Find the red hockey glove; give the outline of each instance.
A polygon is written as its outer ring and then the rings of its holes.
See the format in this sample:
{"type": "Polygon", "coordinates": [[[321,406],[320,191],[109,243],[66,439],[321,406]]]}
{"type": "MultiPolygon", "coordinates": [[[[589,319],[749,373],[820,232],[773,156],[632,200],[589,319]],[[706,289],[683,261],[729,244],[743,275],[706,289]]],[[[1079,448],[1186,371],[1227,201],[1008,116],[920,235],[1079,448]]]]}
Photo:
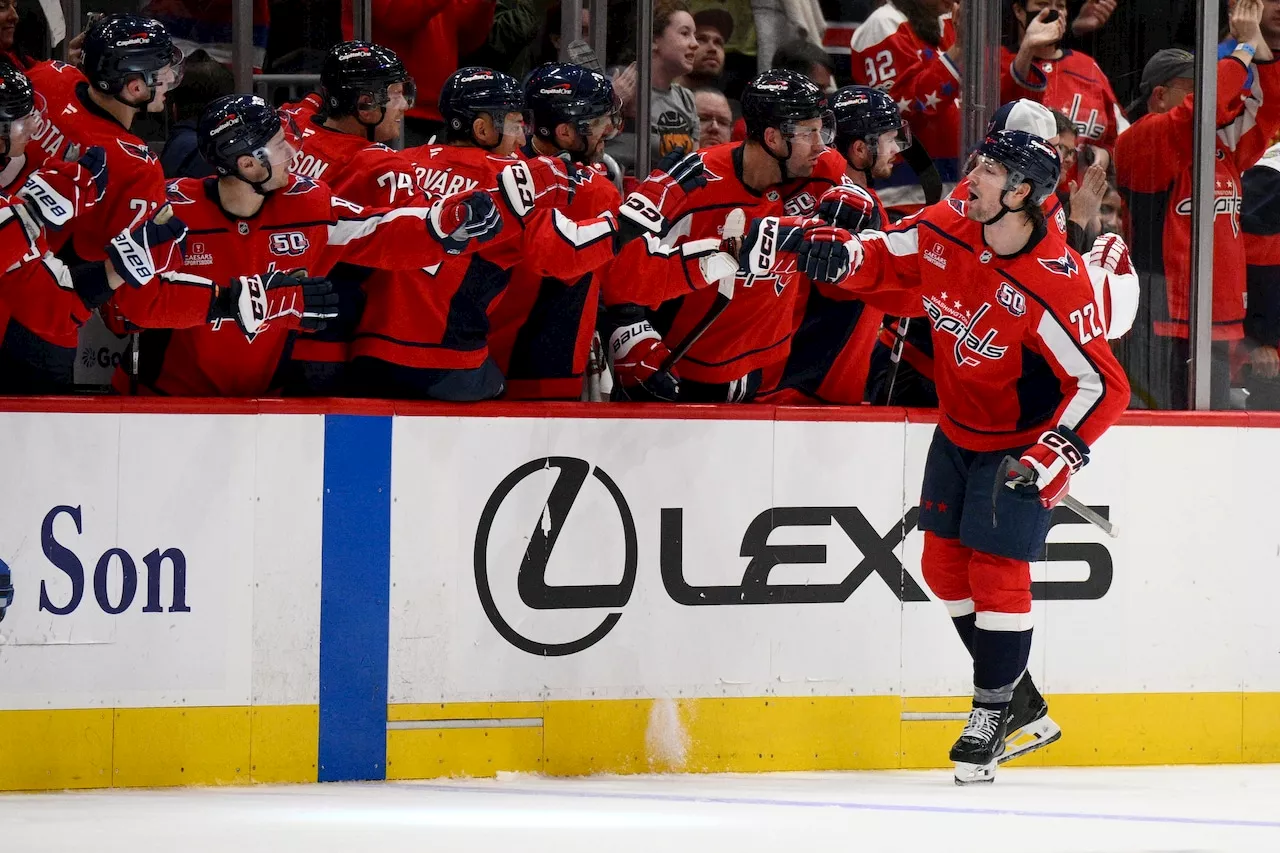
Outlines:
{"type": "MultiPolygon", "coordinates": [[[[1030,468],[1036,478],[1030,484],[1038,490],[1040,503],[1047,508],[1054,508],[1068,493],[1070,476],[1084,466],[1088,460],[1089,449],[1079,437],[1064,426],[1043,433],[1037,442],[1025,451],[1019,461],[1030,468]]],[[[1009,485],[1013,488],[1023,483],[1011,481],[1009,485]]]]}
{"type": "Polygon", "coordinates": [[[621,242],[625,243],[644,232],[660,235],[667,229],[673,218],[684,206],[688,193],[707,184],[702,158],[696,153],[685,156],[682,148],[677,147],[662,158],[645,181],[639,184],[619,209],[621,242]]]}
{"type": "Polygon", "coordinates": [[[670,353],[660,335],[655,331],[646,319],[617,329],[610,336],[610,357],[621,392],[630,400],[655,400],[673,402],[679,397],[679,380],[672,372],[661,371],[661,366],[670,353]]]}
{"type": "Polygon", "coordinates": [[[17,195],[25,199],[47,228],[59,230],[73,218],[85,212],[101,199],[107,186],[107,170],[105,150],[101,147],[95,145],[85,150],[78,160],[73,162],[51,159],[29,176],[17,195]]]}
{"type": "Polygon", "coordinates": [[[543,156],[539,156],[523,162],[517,162],[505,167],[499,175],[499,189],[509,206],[519,217],[524,218],[536,209],[563,209],[571,203],[574,195],[574,185],[569,172],[569,166],[562,159],[543,156]]]}
{"type": "Polygon", "coordinates": [[[1132,264],[1129,249],[1119,234],[1109,233],[1101,235],[1097,238],[1086,258],[1086,263],[1091,266],[1095,266],[1120,275],[1135,274],[1136,272],[1132,264]]]}
{"type": "Polygon", "coordinates": [[[429,229],[435,239],[440,242],[448,254],[455,255],[463,253],[473,241],[484,243],[494,239],[503,229],[503,218],[491,195],[483,191],[472,191],[448,196],[435,202],[431,209],[428,221],[429,229]]]}
{"type": "Polygon", "coordinates": [[[821,221],[796,217],[767,217],[753,221],[744,241],[739,257],[741,269],[746,273],[757,275],[800,273],[817,282],[838,283],[861,265],[863,258],[862,241],[843,229],[822,225],[821,221]]]}
{"type": "Polygon", "coordinates": [[[861,187],[853,185],[837,185],[827,190],[819,200],[816,216],[827,224],[855,233],[865,229],[878,230],[883,226],[875,200],[868,191],[861,187]]]}
{"type": "Polygon", "coordinates": [[[1086,266],[1094,292],[1095,302],[1100,312],[1099,321],[1108,339],[1120,338],[1131,329],[1137,314],[1140,297],[1140,282],[1131,261],[1129,250],[1123,239],[1117,234],[1104,234],[1097,238],[1091,250],[1085,258],[1086,266]]]}
{"type": "Polygon", "coordinates": [[[149,219],[130,231],[121,232],[112,239],[106,248],[111,265],[128,286],[138,288],[150,282],[160,270],[173,268],[181,263],[180,251],[175,264],[172,244],[184,241],[187,234],[187,227],[173,212],[169,204],[165,204],[149,219]]]}
{"type": "Polygon", "coordinates": [[[302,277],[272,270],[265,275],[242,276],[233,278],[228,287],[220,293],[209,319],[234,320],[250,341],[270,324],[286,329],[323,330],[329,321],[337,317],[338,297],[328,279],[302,277]]]}

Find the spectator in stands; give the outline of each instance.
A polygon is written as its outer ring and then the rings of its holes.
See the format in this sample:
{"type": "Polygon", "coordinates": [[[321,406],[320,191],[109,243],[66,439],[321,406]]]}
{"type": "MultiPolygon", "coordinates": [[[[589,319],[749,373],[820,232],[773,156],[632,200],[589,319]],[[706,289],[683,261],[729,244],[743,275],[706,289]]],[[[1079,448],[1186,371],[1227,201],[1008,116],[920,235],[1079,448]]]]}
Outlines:
{"type": "Polygon", "coordinates": [[[1280,352],[1277,348],[1280,344],[1280,145],[1272,147],[1257,165],[1243,174],[1243,204],[1241,220],[1247,259],[1247,314],[1244,321],[1245,337],[1241,347],[1249,354],[1243,383],[1249,392],[1248,409],[1280,410],[1280,352]]]}
{"type": "MultiPolygon", "coordinates": [[[[1190,358],[1189,344],[1191,221],[1195,56],[1185,51],[1170,48],[1154,55],[1143,70],[1140,90],[1146,98],[1137,108],[1144,114],[1117,140],[1115,161],[1118,184],[1131,212],[1133,262],[1143,282],[1142,292],[1149,297],[1151,341],[1159,350],[1151,354],[1149,367],[1136,362],[1128,367],[1137,387],[1146,384],[1150,398],[1160,407],[1182,409],[1188,406],[1186,366],[1190,358]]],[[[1214,221],[1211,402],[1216,409],[1227,404],[1231,361],[1244,332],[1246,271],[1239,217],[1241,174],[1256,163],[1280,130],[1280,64],[1276,64],[1260,30],[1263,0],[1237,0],[1230,17],[1230,30],[1240,47],[1218,63],[1216,102],[1215,214],[1214,221]],[[1253,65],[1258,79],[1253,90],[1244,89],[1248,68],[1253,65]]]]}
{"type": "Polygon", "coordinates": [[[1063,112],[1054,110],[1056,136],[1051,140],[1062,159],[1063,167],[1057,191],[1058,199],[1067,215],[1068,244],[1083,254],[1087,254],[1101,230],[1099,211],[1107,189],[1107,173],[1105,165],[1096,162],[1081,172],[1077,170],[1077,127],[1063,112]]]}
{"type": "Polygon", "coordinates": [[[732,114],[728,100],[722,92],[713,88],[705,88],[695,91],[695,101],[700,124],[700,147],[704,148],[725,143],[730,141],[733,122],[732,114]]]}
{"type": "Polygon", "coordinates": [[[1115,233],[1127,237],[1127,230],[1125,226],[1124,204],[1121,196],[1113,181],[1109,181],[1107,188],[1100,207],[1101,233],[1115,233]]]}
{"type": "Polygon", "coordinates": [[[727,10],[721,7],[711,7],[693,13],[695,25],[695,38],[698,44],[698,49],[695,55],[693,69],[677,82],[694,91],[708,87],[718,87],[725,66],[725,44],[732,36],[734,25],[733,19],[727,10]]]}
{"type": "Polygon", "coordinates": [[[1067,0],[1011,0],[1010,17],[1005,26],[1004,65],[1011,63],[1014,76],[1029,88],[1042,88],[1041,100],[1046,106],[1065,113],[1075,124],[1080,144],[1097,145],[1113,151],[1117,134],[1127,128],[1128,122],[1106,76],[1091,57],[1079,51],[1064,48],[1062,41],[1066,29],[1056,30],[1057,40],[1036,39],[1037,28],[1028,26],[1034,21],[1055,15],[1065,20],[1067,13],[1067,0]],[[1032,83],[1031,67],[1039,72],[1032,83]]]}
{"type": "MultiPolygon", "coordinates": [[[[659,0],[654,9],[651,74],[650,127],[651,156],[655,160],[679,146],[689,153],[698,147],[700,128],[693,92],[674,81],[692,71],[699,45],[694,36],[695,23],[685,0],[659,0]]],[[[607,151],[629,172],[633,170],[636,145],[634,124],[637,80],[636,67],[633,63],[613,77],[614,89],[622,104],[622,113],[627,122],[623,132],[608,144],[607,151]]]]}
{"type": "MultiPolygon", "coordinates": [[[[820,49],[826,28],[826,23],[818,0],[752,0],[752,9],[756,33],[758,61],[772,57],[770,66],[758,68],[760,72],[779,67],[776,55],[781,48],[798,40],[806,41],[820,49]]],[[[829,90],[835,92],[834,86],[829,90]]]]}
{"type": "Polygon", "coordinates": [[[458,67],[459,57],[477,50],[486,40],[493,24],[496,0],[372,0],[373,41],[390,49],[402,58],[418,92],[416,103],[405,116],[404,131],[406,146],[422,145],[444,128],[436,101],[444,82],[458,67]]]}
{"type": "Polygon", "coordinates": [[[198,121],[208,103],[217,98],[234,93],[234,78],[230,70],[216,61],[202,48],[192,53],[185,61],[182,85],[173,91],[167,98],[173,123],[168,138],[159,158],[166,178],[194,177],[198,178],[214,176],[214,170],[204,159],[198,150],[196,129],[198,121]]]}
{"type": "Polygon", "coordinates": [[[0,0],[0,61],[7,63],[17,70],[26,70],[34,64],[35,60],[19,48],[15,42],[15,38],[19,21],[19,15],[17,7],[17,0],[0,0]]]}
{"type": "MultiPolygon", "coordinates": [[[[837,91],[834,80],[835,68],[830,55],[823,49],[804,39],[796,39],[780,47],[774,54],[772,68],[791,71],[805,75],[821,89],[829,94],[837,91]]],[[[746,139],[746,122],[740,116],[734,124],[732,140],[741,141],[746,139]]]]}
{"type": "MultiPolygon", "coordinates": [[[[184,55],[188,55],[202,48],[219,63],[230,64],[232,60],[233,25],[232,16],[233,0],[150,0],[143,5],[142,13],[154,18],[162,23],[184,55]]],[[[254,68],[261,71],[265,63],[270,24],[269,0],[252,0],[253,19],[252,26],[252,60],[254,68]]]]}
{"type": "MultiPolygon", "coordinates": [[[[1264,9],[1260,27],[1263,38],[1275,56],[1280,49],[1280,0],[1264,0],[1264,9]]],[[[1238,46],[1237,40],[1229,34],[1219,45],[1219,59],[1224,58],[1232,53],[1238,46]]],[[[1251,70],[1248,79],[1248,85],[1252,85],[1253,75],[1251,70]]],[[[1228,0],[1233,6],[1235,0],[1228,0]]]]}
{"type": "MultiPolygon", "coordinates": [[[[562,14],[561,3],[557,2],[548,6],[543,20],[539,41],[540,47],[534,65],[550,62],[560,62],[562,14]]],[[[585,41],[589,41],[590,31],[590,11],[584,4],[581,14],[580,25],[580,37],[585,41]]],[[[498,70],[495,65],[487,65],[498,70]]],[[[519,79],[522,75],[513,75],[519,79]]]]}
{"type": "Polygon", "coordinates": [[[807,39],[800,38],[791,40],[778,48],[773,57],[772,68],[782,70],[791,70],[809,77],[818,87],[828,94],[836,92],[835,78],[835,66],[832,57],[820,46],[807,39]]]}

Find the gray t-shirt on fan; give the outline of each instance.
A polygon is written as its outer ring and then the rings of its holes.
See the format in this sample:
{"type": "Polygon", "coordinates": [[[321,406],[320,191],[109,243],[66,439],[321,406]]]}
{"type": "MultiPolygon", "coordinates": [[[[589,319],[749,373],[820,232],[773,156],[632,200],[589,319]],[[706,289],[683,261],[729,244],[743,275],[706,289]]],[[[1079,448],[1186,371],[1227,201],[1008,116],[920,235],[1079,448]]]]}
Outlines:
{"type": "MultiPolygon", "coordinates": [[[[669,90],[651,89],[651,164],[676,147],[682,147],[687,153],[696,149],[700,135],[700,127],[693,94],[690,90],[677,84],[673,84],[669,90]]],[[[635,123],[628,121],[624,131],[606,145],[606,151],[617,160],[626,172],[634,173],[636,144],[635,123]]]]}

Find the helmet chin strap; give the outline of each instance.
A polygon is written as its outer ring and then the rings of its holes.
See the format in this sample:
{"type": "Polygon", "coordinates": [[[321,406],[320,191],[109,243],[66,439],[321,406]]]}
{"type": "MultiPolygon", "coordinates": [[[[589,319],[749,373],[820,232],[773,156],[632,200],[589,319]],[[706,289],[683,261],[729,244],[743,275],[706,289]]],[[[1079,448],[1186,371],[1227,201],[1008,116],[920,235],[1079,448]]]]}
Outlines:
{"type": "Polygon", "coordinates": [[[983,221],[983,226],[988,226],[993,225],[1000,221],[1007,214],[1013,212],[1025,212],[1026,206],[1030,201],[1030,196],[1024,201],[1023,206],[1015,209],[1008,207],[1005,202],[1005,196],[1010,192],[1015,191],[1012,189],[1006,189],[1001,193],[1000,200],[1000,211],[992,217],[983,221]]]}
{"type": "Polygon", "coordinates": [[[267,170],[267,175],[262,181],[253,181],[245,178],[238,165],[233,176],[237,179],[251,186],[256,194],[265,198],[273,191],[268,191],[263,187],[272,180],[274,173],[273,168],[269,160],[265,160],[261,157],[257,157],[258,162],[267,170]]]}
{"type": "Polygon", "coordinates": [[[789,175],[787,167],[787,163],[792,155],[792,143],[788,137],[785,155],[780,156],[776,153],[762,140],[762,147],[779,165],[781,176],[780,183],[784,183],[789,180],[789,175]]]}
{"type": "Polygon", "coordinates": [[[869,142],[866,143],[869,157],[866,167],[859,167],[853,164],[851,159],[846,158],[849,168],[853,171],[862,174],[864,184],[868,187],[872,187],[873,177],[872,173],[878,156],[878,149],[869,142]]]}

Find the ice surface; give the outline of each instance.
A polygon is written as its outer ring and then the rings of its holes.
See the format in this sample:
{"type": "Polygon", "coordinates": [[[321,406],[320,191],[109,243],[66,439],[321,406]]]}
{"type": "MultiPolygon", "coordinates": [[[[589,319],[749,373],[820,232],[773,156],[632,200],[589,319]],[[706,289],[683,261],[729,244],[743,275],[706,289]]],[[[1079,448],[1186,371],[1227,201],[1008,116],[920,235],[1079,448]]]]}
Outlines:
{"type": "Polygon", "coordinates": [[[1219,766],[1180,768],[1043,769],[1001,768],[994,786],[956,788],[946,771],[618,777],[554,779],[515,775],[482,780],[0,795],[0,850],[24,853],[91,850],[97,853],[175,853],[289,851],[360,853],[416,851],[500,851],[506,853],[757,851],[780,853],[826,850],[1014,853],[1037,851],[1280,851],[1280,766],[1219,766]]]}

